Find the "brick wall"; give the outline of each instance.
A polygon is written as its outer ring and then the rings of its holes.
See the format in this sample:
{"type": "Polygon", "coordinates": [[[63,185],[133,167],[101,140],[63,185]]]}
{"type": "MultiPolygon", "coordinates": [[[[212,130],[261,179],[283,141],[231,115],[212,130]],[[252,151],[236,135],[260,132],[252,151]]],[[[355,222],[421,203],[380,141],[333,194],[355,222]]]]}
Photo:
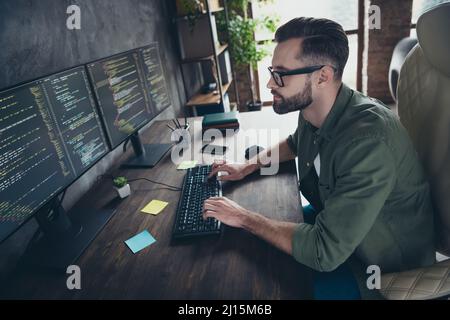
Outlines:
{"type": "MultiPolygon", "coordinates": [[[[244,66],[235,66],[235,71],[237,80],[237,84],[239,96],[239,110],[244,111],[246,110],[246,103],[252,100],[251,91],[251,87],[252,83],[251,80],[248,66],[242,67],[244,66]]],[[[253,86],[255,97],[255,99],[258,99],[256,95],[257,95],[256,86],[255,87],[256,76],[253,77],[254,81],[253,86]]],[[[234,99],[234,94],[233,97],[234,99]]]]}
{"type": "Polygon", "coordinates": [[[367,82],[366,86],[368,95],[389,103],[393,101],[389,91],[388,78],[389,66],[394,48],[398,41],[405,37],[409,36],[410,32],[412,5],[412,0],[371,0],[370,4],[379,6],[381,10],[381,29],[376,29],[368,30],[367,53],[367,68],[365,78],[367,82]]]}

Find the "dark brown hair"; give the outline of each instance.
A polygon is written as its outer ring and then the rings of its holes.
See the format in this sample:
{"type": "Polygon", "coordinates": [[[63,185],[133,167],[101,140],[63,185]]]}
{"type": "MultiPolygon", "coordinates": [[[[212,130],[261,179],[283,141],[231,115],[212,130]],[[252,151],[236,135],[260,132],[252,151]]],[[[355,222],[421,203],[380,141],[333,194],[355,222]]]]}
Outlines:
{"type": "Polygon", "coordinates": [[[275,34],[275,41],[279,43],[294,38],[303,38],[301,54],[300,59],[309,60],[315,63],[331,63],[337,70],[335,76],[337,79],[341,79],[349,54],[348,39],[341,25],[331,20],[322,18],[300,17],[291,20],[278,28],[275,34]]]}

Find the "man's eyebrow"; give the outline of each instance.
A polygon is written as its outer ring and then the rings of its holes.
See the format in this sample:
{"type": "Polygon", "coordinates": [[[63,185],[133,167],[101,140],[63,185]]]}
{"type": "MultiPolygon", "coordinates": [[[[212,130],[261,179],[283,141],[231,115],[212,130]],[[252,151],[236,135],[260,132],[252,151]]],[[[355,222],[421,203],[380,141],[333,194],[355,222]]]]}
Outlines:
{"type": "Polygon", "coordinates": [[[290,70],[287,68],[282,66],[276,65],[277,66],[272,66],[274,70],[290,70]]]}

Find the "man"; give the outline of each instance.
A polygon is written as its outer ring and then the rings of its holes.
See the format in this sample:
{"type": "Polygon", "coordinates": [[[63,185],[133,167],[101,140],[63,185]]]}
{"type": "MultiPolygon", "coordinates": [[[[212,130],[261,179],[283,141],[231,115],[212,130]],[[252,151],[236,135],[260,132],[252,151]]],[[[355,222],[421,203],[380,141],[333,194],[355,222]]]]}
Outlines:
{"type": "Polygon", "coordinates": [[[259,160],[240,164],[214,163],[211,176],[222,170],[229,174],[219,177],[223,180],[240,180],[261,167],[261,159],[270,157],[273,152],[279,152],[280,162],[298,158],[299,185],[302,192],[312,205],[316,215],[312,224],[304,223],[298,224],[271,220],[258,213],[247,210],[226,197],[213,197],[204,202],[204,217],[213,217],[230,226],[245,229],[267,241],[292,256],[299,262],[319,271],[331,271],[342,265],[353,253],[366,265],[378,265],[382,273],[427,265],[434,263],[433,216],[428,185],[414,149],[406,131],[393,113],[378,101],[348,88],[341,79],[348,56],[348,41],[341,25],[326,19],[296,18],[281,26],[275,34],[276,45],[270,70],[272,76],[267,85],[273,95],[273,109],[280,114],[300,110],[298,127],[295,133],[263,153],[259,160]]]}

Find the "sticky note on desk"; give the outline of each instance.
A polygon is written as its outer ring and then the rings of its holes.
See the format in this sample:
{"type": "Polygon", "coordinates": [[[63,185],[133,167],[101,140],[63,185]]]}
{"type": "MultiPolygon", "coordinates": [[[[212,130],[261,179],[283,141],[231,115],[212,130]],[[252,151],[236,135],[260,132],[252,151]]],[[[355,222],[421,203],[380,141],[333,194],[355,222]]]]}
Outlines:
{"type": "Polygon", "coordinates": [[[168,204],[168,202],[166,202],[158,200],[153,200],[145,206],[141,211],[142,212],[155,215],[159,214],[168,204]]]}
{"type": "Polygon", "coordinates": [[[152,235],[146,230],[145,230],[140,233],[125,241],[125,243],[130,249],[134,254],[155,242],[157,242],[156,241],[152,235]]]}
{"type": "Polygon", "coordinates": [[[195,167],[197,163],[197,160],[192,160],[190,161],[185,161],[181,162],[177,168],[179,170],[184,170],[195,167]]]}

